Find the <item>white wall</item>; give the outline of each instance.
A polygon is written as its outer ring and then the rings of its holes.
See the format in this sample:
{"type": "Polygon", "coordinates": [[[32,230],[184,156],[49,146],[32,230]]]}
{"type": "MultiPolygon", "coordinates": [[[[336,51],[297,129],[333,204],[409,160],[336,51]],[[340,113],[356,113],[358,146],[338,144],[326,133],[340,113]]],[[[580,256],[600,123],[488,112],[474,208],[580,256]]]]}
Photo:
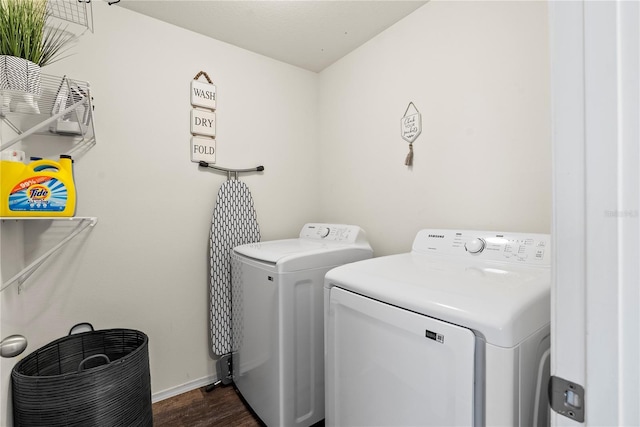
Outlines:
{"type": "Polygon", "coordinates": [[[460,228],[549,233],[551,217],[551,168],[547,8],[545,2],[431,1],[354,52],[320,73],[319,95],[323,220],[357,223],[366,229],[376,255],[409,251],[415,233],[422,228],[460,228]],[[411,100],[422,114],[423,131],[414,143],[414,166],[410,169],[403,164],[409,145],[400,137],[400,120],[411,100]]]}
{"type": "MultiPolygon", "coordinates": [[[[75,322],[90,321],[97,329],[120,327],[138,329],[149,335],[152,391],[156,394],[193,381],[210,381],[215,373],[208,340],[208,245],[210,222],[216,194],[226,175],[200,169],[190,161],[190,82],[201,69],[209,74],[218,88],[217,165],[228,167],[266,166],[264,173],[240,176],[252,191],[263,240],[294,237],[306,221],[319,221],[319,200],[313,190],[318,187],[318,164],[312,160],[317,149],[317,75],[101,2],[92,2],[95,19],[95,33],[82,36],[73,56],[46,68],[44,72],[90,81],[94,96],[97,145],[75,163],[79,216],[97,216],[100,220],[93,230],[72,242],[33,276],[19,295],[15,285],[2,293],[2,337],[17,333],[27,336],[30,345],[24,355],[65,334],[75,322]]],[[[10,371],[17,359],[2,359],[2,410],[6,415],[6,393],[10,371]]],[[[40,233],[32,233],[25,246],[39,246],[40,233]]],[[[0,425],[8,423],[4,414],[0,425]]]]}
{"type": "MultiPolygon", "coordinates": [[[[64,334],[75,322],[90,321],[98,328],[122,327],[139,329],[149,334],[153,391],[156,396],[177,391],[179,387],[211,379],[215,372],[208,348],[207,248],[210,217],[216,193],[225,176],[200,169],[189,161],[189,82],[200,69],[208,72],[218,87],[218,165],[240,168],[264,163],[265,174],[242,177],[253,193],[264,241],[295,236],[304,222],[321,221],[359,224],[366,230],[377,255],[407,251],[417,230],[427,227],[479,228],[512,231],[550,232],[550,167],[549,85],[546,6],[544,2],[431,2],[318,75],[307,72],[101,2],[93,2],[96,31],[82,37],[75,55],[44,71],[91,81],[95,102],[98,145],[77,161],[75,167],[79,196],[78,215],[99,216],[98,226],[64,250],[28,281],[19,296],[14,287],[2,293],[2,337],[19,332],[31,340],[27,353],[64,334]],[[414,168],[403,166],[409,145],[400,138],[400,119],[411,100],[423,115],[423,132],[414,145],[414,168]]],[[[4,394],[14,359],[2,359],[1,390],[4,394]]],[[[26,246],[39,244],[38,233],[31,232],[26,246]]]]}

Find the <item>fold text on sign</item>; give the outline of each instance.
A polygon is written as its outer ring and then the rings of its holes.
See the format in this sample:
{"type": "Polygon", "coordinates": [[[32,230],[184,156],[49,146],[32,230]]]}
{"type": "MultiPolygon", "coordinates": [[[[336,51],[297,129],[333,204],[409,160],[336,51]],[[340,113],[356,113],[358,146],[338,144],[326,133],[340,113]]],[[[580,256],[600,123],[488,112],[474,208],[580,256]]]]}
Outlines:
{"type": "Polygon", "coordinates": [[[216,140],[212,138],[192,137],[191,140],[191,161],[194,162],[199,163],[200,161],[204,161],[208,163],[216,163],[216,140]]]}

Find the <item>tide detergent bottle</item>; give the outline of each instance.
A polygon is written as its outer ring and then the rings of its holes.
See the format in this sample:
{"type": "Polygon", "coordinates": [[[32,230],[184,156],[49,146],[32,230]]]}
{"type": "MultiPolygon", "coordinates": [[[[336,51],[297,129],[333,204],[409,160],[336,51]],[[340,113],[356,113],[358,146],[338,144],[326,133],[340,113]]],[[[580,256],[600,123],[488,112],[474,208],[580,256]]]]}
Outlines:
{"type": "Polygon", "coordinates": [[[20,162],[6,161],[1,161],[0,168],[0,216],[11,217],[41,217],[50,216],[69,217],[75,215],[76,199],[76,191],[73,177],[72,158],[67,155],[61,155],[59,162],[47,159],[37,160],[26,165],[20,162]]]}

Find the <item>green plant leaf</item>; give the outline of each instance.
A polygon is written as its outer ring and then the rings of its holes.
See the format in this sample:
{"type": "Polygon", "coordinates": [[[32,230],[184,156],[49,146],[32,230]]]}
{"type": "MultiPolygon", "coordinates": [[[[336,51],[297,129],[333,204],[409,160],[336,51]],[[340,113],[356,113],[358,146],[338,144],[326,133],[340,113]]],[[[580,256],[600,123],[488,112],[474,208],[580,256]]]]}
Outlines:
{"type": "Polygon", "coordinates": [[[48,25],[49,13],[46,0],[0,0],[0,55],[8,55],[23,58],[41,66],[45,66],[62,58],[62,54],[66,52],[77,37],[61,26],[48,25]]]}

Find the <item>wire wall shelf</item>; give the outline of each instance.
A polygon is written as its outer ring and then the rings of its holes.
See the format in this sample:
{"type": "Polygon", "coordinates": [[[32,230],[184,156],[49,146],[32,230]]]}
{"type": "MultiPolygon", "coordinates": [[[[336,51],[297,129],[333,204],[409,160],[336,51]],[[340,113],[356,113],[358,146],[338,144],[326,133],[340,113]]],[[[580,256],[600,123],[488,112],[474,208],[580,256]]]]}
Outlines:
{"type": "Polygon", "coordinates": [[[95,133],[93,119],[93,106],[89,83],[82,81],[63,77],[41,74],[41,95],[26,95],[34,97],[25,100],[25,95],[11,91],[0,91],[0,96],[3,102],[0,112],[0,118],[4,119],[5,124],[14,131],[16,135],[0,146],[0,152],[33,134],[62,136],[71,138],[73,142],[72,147],[67,154],[92,147],[95,143],[95,133]]]}
{"type": "Polygon", "coordinates": [[[19,286],[18,291],[20,292],[23,283],[50,257],[57,252],[69,242],[89,227],[94,227],[98,220],[96,217],[0,217],[0,221],[4,224],[6,222],[18,222],[35,220],[40,221],[45,220],[66,222],[70,224],[75,224],[75,226],[67,232],[63,233],[58,243],[54,245],[47,251],[18,272],[9,279],[5,281],[0,281],[0,292],[4,290],[12,284],[17,282],[19,286]]]}
{"type": "Polygon", "coordinates": [[[92,5],[89,1],[83,2],[76,0],[49,0],[47,3],[47,9],[51,17],[56,18],[60,20],[78,25],[93,32],[93,22],[92,5]]]}

